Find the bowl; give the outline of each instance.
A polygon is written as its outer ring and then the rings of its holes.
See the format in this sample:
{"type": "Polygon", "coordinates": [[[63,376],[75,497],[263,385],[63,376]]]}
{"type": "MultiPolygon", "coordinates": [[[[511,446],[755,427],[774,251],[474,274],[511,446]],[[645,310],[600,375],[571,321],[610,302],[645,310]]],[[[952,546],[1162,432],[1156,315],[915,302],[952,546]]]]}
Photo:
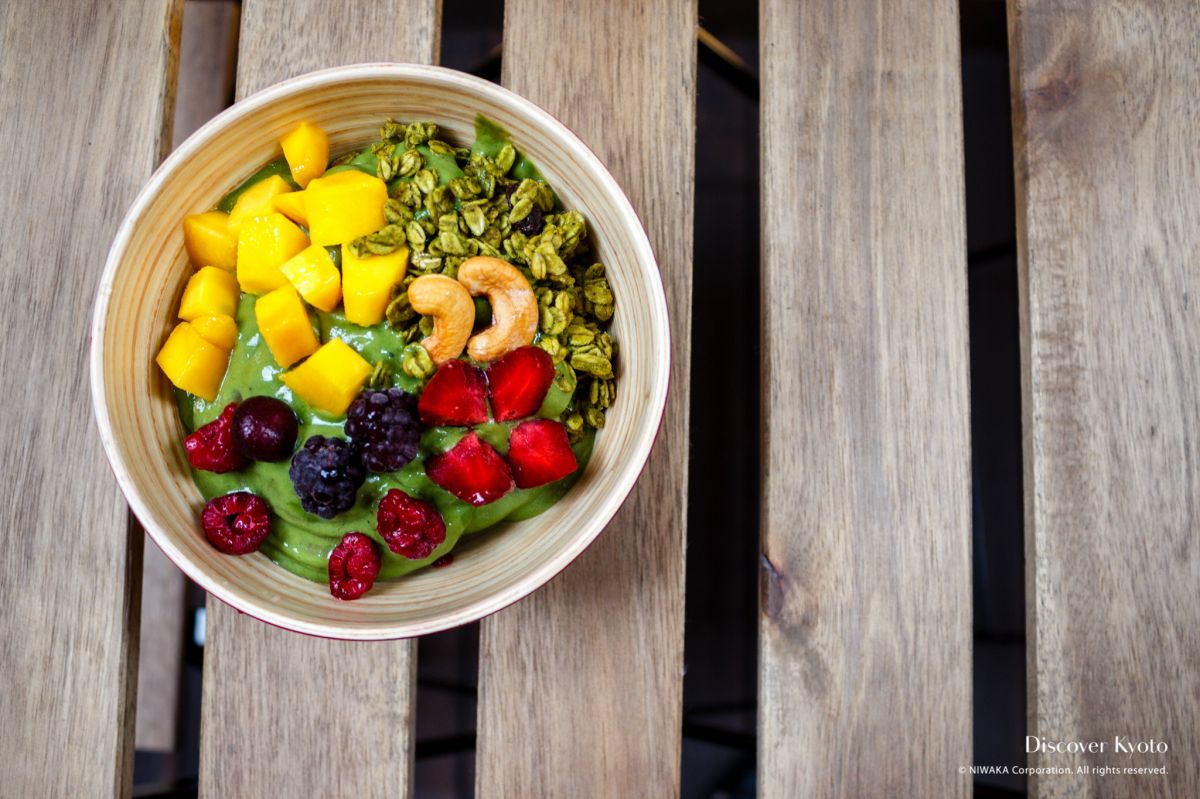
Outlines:
{"type": "Polygon", "coordinates": [[[454,627],[482,618],[528,595],[570,564],[594,540],[621,505],[641,473],[658,430],[666,398],[670,352],[666,302],[650,243],[628,199],[596,155],[567,127],[536,105],[505,89],[457,71],[423,65],[361,64],[310,73],[275,85],[237,103],[196,132],[161,165],[134,201],[111,246],[96,298],[91,342],[91,383],[96,420],[107,456],[133,512],[162,551],[200,586],[232,607],[276,626],[323,637],[358,640],[405,638],[454,627]],[[395,581],[380,582],[361,599],[348,603],[331,598],[327,585],[296,577],[261,554],[223,556],[207,542],[198,523],[203,500],[191,478],[181,441],[184,434],[169,384],[152,360],[170,328],[183,286],[193,270],[184,251],[181,224],[184,215],[212,208],[222,196],[279,154],[278,139],[303,119],[323,127],[334,155],[373,141],[384,118],[436,121],[452,142],[470,143],[477,113],[497,121],[536,164],[567,206],[585,214],[598,260],[606,264],[618,307],[610,329],[620,348],[617,397],[582,477],[564,498],[536,518],[495,528],[456,549],[452,567],[419,571],[395,581]]]}

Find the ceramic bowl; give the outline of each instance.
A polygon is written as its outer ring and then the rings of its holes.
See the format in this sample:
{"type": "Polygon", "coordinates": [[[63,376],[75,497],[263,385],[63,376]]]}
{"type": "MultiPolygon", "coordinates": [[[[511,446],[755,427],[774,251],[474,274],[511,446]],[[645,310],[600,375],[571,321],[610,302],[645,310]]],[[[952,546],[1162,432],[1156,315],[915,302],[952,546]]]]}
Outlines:
{"type": "Polygon", "coordinates": [[[363,64],[316,72],[283,82],[241,101],[196,132],[163,163],[133,203],[112,244],[96,299],[91,352],[91,383],[98,428],[117,480],[138,519],[167,556],[203,588],[233,607],[273,625],[313,635],[349,639],[389,639],[421,635],[474,621],[525,597],[565,568],[595,539],[624,501],[642,470],[658,430],[667,392],[670,349],[667,310],[656,262],[644,230],[629,201],[596,155],[568,128],[534,104],[496,85],[449,69],[405,64],[363,64]],[[361,599],[348,603],[331,598],[327,585],[298,578],[259,553],[239,557],[222,555],[207,542],[198,523],[203,501],[190,476],[181,441],[184,434],[173,400],[172,387],[154,364],[154,356],[169,332],[183,287],[192,270],[184,251],[181,222],[186,214],[202,211],[279,154],[278,138],[305,119],[327,131],[333,155],[370,143],[385,118],[437,121],[451,142],[470,143],[477,113],[498,122],[554,186],[566,207],[581,210],[589,220],[596,258],[606,264],[618,307],[610,330],[620,347],[618,396],[581,479],[561,501],[534,519],[496,527],[458,548],[451,568],[423,570],[396,581],[380,582],[361,599]]]}

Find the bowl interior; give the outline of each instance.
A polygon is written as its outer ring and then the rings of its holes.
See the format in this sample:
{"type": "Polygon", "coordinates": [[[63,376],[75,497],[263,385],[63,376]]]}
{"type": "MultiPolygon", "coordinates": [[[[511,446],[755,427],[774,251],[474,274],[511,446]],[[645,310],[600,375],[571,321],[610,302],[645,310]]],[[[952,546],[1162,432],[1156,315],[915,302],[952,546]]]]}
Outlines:
{"type": "Polygon", "coordinates": [[[347,638],[392,638],[422,634],[476,620],[528,594],[561,570],[585,548],[615,513],[642,469],[659,424],[665,398],[669,354],[666,306],[651,250],[635,213],[599,161],[569,130],[530,103],[494,85],[449,70],[411,65],[360,65],[306,75],[268,89],[230,109],[196,133],[164,163],[136,201],[115,240],[99,291],[93,335],[92,384],[99,428],[116,475],[136,515],[168,556],[203,587],[237,608],[276,625],[311,634],[347,638]],[[537,518],[491,530],[459,547],[452,567],[425,571],[382,584],[351,604],[331,599],[326,586],[297,577],[258,554],[240,557],[222,556],[205,541],[197,521],[202,499],[191,480],[180,442],[183,433],[169,384],[152,361],[172,324],[179,296],[191,268],[184,251],[180,224],[185,214],[210,208],[228,191],[278,154],[278,138],[304,119],[327,130],[334,155],[371,141],[384,118],[435,120],[452,142],[470,143],[479,112],[508,129],[516,145],[535,161],[569,208],[580,209],[589,220],[596,258],[606,264],[618,304],[611,331],[620,348],[618,395],[583,477],[565,498],[537,518]]]}

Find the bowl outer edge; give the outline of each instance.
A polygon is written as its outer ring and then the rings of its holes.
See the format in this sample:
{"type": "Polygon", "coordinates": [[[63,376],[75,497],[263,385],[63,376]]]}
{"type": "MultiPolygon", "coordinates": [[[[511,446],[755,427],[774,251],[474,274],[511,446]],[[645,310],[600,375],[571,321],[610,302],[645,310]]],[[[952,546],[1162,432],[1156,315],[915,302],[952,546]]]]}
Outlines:
{"type": "Polygon", "coordinates": [[[671,356],[669,314],[656,258],[640,219],[630,201],[599,157],[567,126],[536,104],[496,84],[445,67],[381,62],[349,65],[311,72],[274,84],[232,105],[197,130],[162,162],[135,198],[117,229],[99,282],[90,333],[89,378],[94,413],[103,446],[113,472],[131,510],[164,553],[195,582],[229,606],[272,625],[313,636],[346,640],[387,640],[419,636],[467,624],[501,610],[538,589],[578,558],[614,517],[640,477],[662,424],[669,381],[671,356]],[[471,604],[436,621],[361,628],[300,622],[244,597],[198,568],[156,528],[152,513],[126,471],[115,440],[105,398],[103,337],[115,274],[129,244],[135,226],[163,184],[171,178],[181,163],[208,144],[229,121],[249,114],[277,100],[311,89],[348,80],[369,80],[389,77],[431,81],[440,84],[455,84],[515,106],[545,128],[555,132],[575,157],[587,162],[618,207],[620,215],[631,218],[638,263],[654,267],[647,269],[653,316],[664,320],[655,361],[666,365],[651,385],[650,405],[656,418],[635,441],[634,459],[640,465],[621,478],[612,493],[621,500],[609,504],[612,510],[601,523],[598,516],[584,520],[569,545],[505,590],[471,604]]]}

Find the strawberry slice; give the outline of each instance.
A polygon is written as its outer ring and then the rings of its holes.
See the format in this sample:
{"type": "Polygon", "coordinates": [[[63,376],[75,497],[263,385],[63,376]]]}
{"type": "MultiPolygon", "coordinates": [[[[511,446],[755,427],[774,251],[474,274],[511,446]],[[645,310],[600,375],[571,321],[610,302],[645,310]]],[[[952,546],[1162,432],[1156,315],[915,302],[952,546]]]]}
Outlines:
{"type": "Polygon", "coordinates": [[[520,423],[510,434],[508,460],[517,486],[521,488],[534,488],[563,478],[575,471],[578,466],[575,456],[570,447],[565,427],[555,420],[536,419],[520,423]]]}
{"type": "Polygon", "coordinates": [[[495,421],[509,421],[531,416],[540,408],[556,373],[552,358],[545,350],[534,346],[524,346],[510,352],[491,364],[486,371],[495,421]]]}
{"type": "Polygon", "coordinates": [[[442,364],[427,384],[418,402],[418,410],[421,420],[428,426],[464,426],[487,422],[488,417],[486,398],[486,383],[483,373],[477,368],[461,360],[451,360],[442,364]]]}
{"type": "Polygon", "coordinates": [[[476,506],[481,506],[501,498],[513,488],[513,477],[508,465],[495,449],[480,439],[474,431],[464,436],[451,450],[427,460],[426,473],[433,482],[462,500],[476,506]]]}

